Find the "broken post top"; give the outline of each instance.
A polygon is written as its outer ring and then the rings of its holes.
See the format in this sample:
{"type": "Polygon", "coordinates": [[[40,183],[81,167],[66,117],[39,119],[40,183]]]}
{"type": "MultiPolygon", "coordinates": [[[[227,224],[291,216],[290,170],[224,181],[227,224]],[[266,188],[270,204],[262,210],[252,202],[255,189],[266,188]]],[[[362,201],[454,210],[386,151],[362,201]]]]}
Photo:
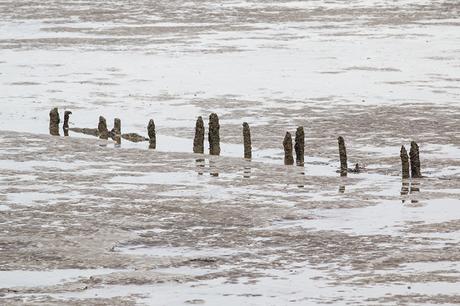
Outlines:
{"type": "Polygon", "coordinates": [[[204,135],[205,131],[204,124],[203,120],[201,116],[199,116],[196,121],[195,132],[194,140],[193,145],[193,152],[203,154],[204,152],[204,135]]]}
{"type": "Polygon", "coordinates": [[[219,133],[220,127],[218,115],[215,113],[211,113],[209,117],[209,130],[208,134],[209,148],[209,154],[212,155],[220,155],[220,137],[219,133]]]}
{"type": "Polygon", "coordinates": [[[401,159],[406,160],[408,160],[409,159],[407,151],[405,147],[403,146],[405,145],[402,145],[400,151],[400,155],[401,159]]]}

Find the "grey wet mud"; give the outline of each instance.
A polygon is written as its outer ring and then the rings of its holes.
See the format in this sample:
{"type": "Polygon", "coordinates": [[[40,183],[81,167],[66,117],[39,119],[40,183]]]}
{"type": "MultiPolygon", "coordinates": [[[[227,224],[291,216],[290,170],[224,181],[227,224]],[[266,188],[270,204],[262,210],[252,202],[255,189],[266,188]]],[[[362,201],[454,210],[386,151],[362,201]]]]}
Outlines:
{"type": "MultiPolygon", "coordinates": [[[[388,305],[387,301],[415,301],[410,295],[403,297],[399,294],[401,284],[410,284],[418,294],[435,282],[446,287],[444,298],[427,293],[417,298],[427,302],[456,301],[456,292],[448,288],[460,281],[455,265],[460,258],[460,252],[452,235],[459,227],[460,216],[453,210],[443,215],[443,209],[457,205],[456,194],[449,191],[460,188],[454,174],[427,178],[420,182],[426,191],[411,192],[405,205],[401,208],[403,217],[415,214],[436,216],[436,220],[414,222],[409,218],[392,223],[396,207],[389,209],[381,202],[400,203],[400,159],[395,155],[390,166],[373,170],[372,176],[363,175],[346,179],[349,188],[346,193],[340,177],[335,176],[333,155],[320,176],[304,175],[304,188],[298,188],[300,177],[286,172],[283,165],[251,161],[251,177],[240,177],[249,162],[240,158],[214,157],[205,176],[196,174],[193,153],[157,152],[154,161],[147,150],[119,149],[116,155],[111,147],[99,147],[96,139],[68,138],[66,142],[47,136],[20,133],[0,132],[1,198],[0,229],[2,245],[2,280],[8,275],[62,275],[75,272],[77,276],[55,283],[43,282],[24,287],[0,281],[0,301],[6,305],[26,303],[56,305],[95,304],[152,304],[150,298],[173,296],[165,286],[182,290],[182,302],[197,294],[211,302],[226,292],[260,292],[260,298],[269,299],[258,287],[283,285],[283,279],[296,277],[302,285],[298,287],[299,306],[304,302],[336,304],[336,292],[341,298],[359,305],[369,305],[368,291],[376,292],[377,298],[371,304],[388,305]],[[321,297],[304,292],[306,286],[312,286],[321,293],[321,297]],[[353,219],[361,215],[366,216],[354,224],[353,219]],[[243,282],[245,290],[237,289],[243,282]]],[[[438,172],[444,167],[436,163],[436,157],[427,157],[427,161],[438,172]]],[[[459,160],[449,159],[449,165],[460,168],[459,160]]],[[[275,293],[278,298],[287,294],[292,299],[292,287],[290,293],[275,293]]]]}
{"type": "Polygon", "coordinates": [[[209,150],[209,154],[212,155],[220,155],[221,150],[220,147],[220,127],[218,115],[215,113],[211,113],[209,117],[209,129],[208,134],[209,150]]]}
{"type": "Polygon", "coordinates": [[[277,305],[392,306],[460,304],[459,175],[460,66],[459,0],[346,1],[145,1],[49,1],[0,1],[1,36],[0,43],[0,174],[0,305],[161,305],[277,305]],[[148,119],[154,117],[164,140],[154,153],[147,150],[148,143],[129,143],[123,148],[100,147],[96,138],[70,132],[72,137],[48,137],[48,112],[55,107],[74,110],[71,126],[95,128],[81,130],[98,136],[95,115],[121,116],[124,130],[144,134],[148,119]],[[221,115],[221,156],[215,158],[212,167],[195,167],[199,155],[191,153],[196,116],[215,112],[221,115]],[[302,167],[284,167],[283,133],[302,125],[308,133],[304,180],[296,172],[302,167]],[[422,177],[402,189],[400,143],[419,139],[422,177]],[[348,154],[366,170],[343,179],[337,175],[337,139],[339,135],[346,137],[348,154]],[[252,122],[253,157],[250,163],[243,159],[241,122],[252,122]],[[249,163],[251,176],[244,178],[249,163]]]}

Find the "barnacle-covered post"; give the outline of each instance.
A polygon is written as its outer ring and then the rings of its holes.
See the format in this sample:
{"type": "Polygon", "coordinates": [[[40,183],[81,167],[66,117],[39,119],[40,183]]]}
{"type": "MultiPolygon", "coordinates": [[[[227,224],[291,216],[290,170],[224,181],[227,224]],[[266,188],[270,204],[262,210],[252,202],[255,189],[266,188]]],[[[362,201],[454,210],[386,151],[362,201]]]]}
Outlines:
{"type": "Polygon", "coordinates": [[[70,115],[73,113],[70,111],[65,111],[64,114],[64,121],[63,126],[64,136],[68,136],[69,135],[68,130],[69,132],[69,123],[70,115]]]}
{"type": "Polygon", "coordinates": [[[209,148],[209,154],[212,155],[220,155],[220,150],[221,152],[220,145],[220,127],[218,115],[216,113],[212,113],[209,117],[209,130],[208,134],[209,148]]]}
{"type": "Polygon", "coordinates": [[[147,129],[148,130],[149,142],[149,148],[152,149],[156,149],[156,137],[155,124],[153,119],[150,119],[147,129]]]}
{"type": "Polygon", "coordinates": [[[400,155],[402,166],[402,178],[405,179],[409,179],[410,177],[409,161],[409,157],[407,153],[407,151],[404,146],[401,146],[400,155]]]}
{"type": "Polygon", "coordinates": [[[419,155],[419,147],[415,141],[411,141],[411,148],[409,154],[410,157],[411,173],[412,178],[420,178],[422,177],[421,172],[421,167],[419,155]]]}
{"type": "Polygon", "coordinates": [[[100,116],[99,119],[98,128],[99,138],[102,139],[107,140],[109,135],[108,129],[107,126],[106,119],[102,116],[100,116]]]}
{"type": "Polygon", "coordinates": [[[342,136],[339,136],[338,139],[339,150],[340,162],[340,172],[341,176],[347,176],[347,172],[348,168],[347,163],[347,156],[345,144],[344,139],[342,136]]]}
{"type": "Polygon", "coordinates": [[[195,153],[199,153],[203,154],[204,152],[204,143],[205,131],[204,124],[203,120],[201,116],[199,116],[196,121],[195,132],[194,140],[193,145],[193,152],[195,153]]]}
{"type": "Polygon", "coordinates": [[[253,158],[252,157],[252,150],[251,137],[250,130],[249,126],[247,122],[244,122],[243,125],[243,133],[244,153],[244,158],[249,159],[253,158]]]}
{"type": "Polygon", "coordinates": [[[296,156],[296,162],[297,166],[304,166],[304,157],[305,143],[305,139],[304,128],[301,126],[297,128],[295,138],[295,147],[294,145],[296,156]]]}
{"type": "Polygon", "coordinates": [[[59,131],[60,116],[59,115],[58,108],[54,108],[50,111],[49,115],[50,119],[49,124],[49,129],[50,135],[56,136],[60,136],[59,131]]]}
{"type": "Polygon", "coordinates": [[[283,141],[284,153],[284,164],[287,165],[294,165],[293,152],[292,137],[290,133],[288,132],[287,131],[285,137],[283,141]]]}

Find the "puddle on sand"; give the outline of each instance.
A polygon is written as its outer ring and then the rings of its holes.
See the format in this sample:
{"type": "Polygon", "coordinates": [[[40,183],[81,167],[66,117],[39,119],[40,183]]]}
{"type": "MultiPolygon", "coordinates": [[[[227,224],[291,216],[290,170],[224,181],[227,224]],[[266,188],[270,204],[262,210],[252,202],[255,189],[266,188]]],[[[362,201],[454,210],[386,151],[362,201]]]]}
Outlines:
{"type": "Polygon", "coordinates": [[[238,250],[233,249],[217,248],[200,248],[178,247],[158,247],[142,245],[132,246],[116,247],[113,251],[119,252],[123,254],[138,255],[165,257],[212,257],[233,256],[238,254],[238,250]]]}
{"type": "Polygon", "coordinates": [[[55,270],[33,271],[20,270],[6,271],[0,271],[0,288],[27,287],[36,287],[51,286],[77,280],[80,278],[87,278],[94,275],[107,274],[121,270],[107,269],[57,269],[55,270]]]}

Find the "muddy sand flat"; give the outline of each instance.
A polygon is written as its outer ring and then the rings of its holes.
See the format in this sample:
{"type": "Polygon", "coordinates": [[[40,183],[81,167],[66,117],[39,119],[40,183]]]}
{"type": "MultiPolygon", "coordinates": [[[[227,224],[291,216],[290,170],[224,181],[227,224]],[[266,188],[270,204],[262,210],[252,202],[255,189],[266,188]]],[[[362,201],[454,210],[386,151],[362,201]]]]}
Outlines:
{"type": "Polygon", "coordinates": [[[249,1],[17,1],[0,1],[0,305],[188,305],[192,304],[219,305],[460,305],[460,102],[460,5],[457,0],[249,1]],[[49,110],[71,111],[70,128],[96,128],[100,114],[106,117],[110,130],[114,118],[121,118],[122,132],[146,136],[149,119],[155,119],[157,150],[148,150],[148,142],[133,143],[122,140],[120,148],[111,142],[71,132],[69,137],[48,137],[49,110]],[[209,113],[220,114],[221,157],[191,153],[196,116],[203,116],[207,134],[209,113]],[[305,127],[305,167],[284,166],[282,141],[287,130],[293,133],[298,126],[305,127]],[[413,140],[419,142],[423,179],[402,180],[399,149],[413,140]],[[340,178],[337,136],[345,137],[350,168],[357,162],[366,169],[340,178]],[[242,122],[250,124],[253,148],[252,161],[243,160],[242,122]]]}

